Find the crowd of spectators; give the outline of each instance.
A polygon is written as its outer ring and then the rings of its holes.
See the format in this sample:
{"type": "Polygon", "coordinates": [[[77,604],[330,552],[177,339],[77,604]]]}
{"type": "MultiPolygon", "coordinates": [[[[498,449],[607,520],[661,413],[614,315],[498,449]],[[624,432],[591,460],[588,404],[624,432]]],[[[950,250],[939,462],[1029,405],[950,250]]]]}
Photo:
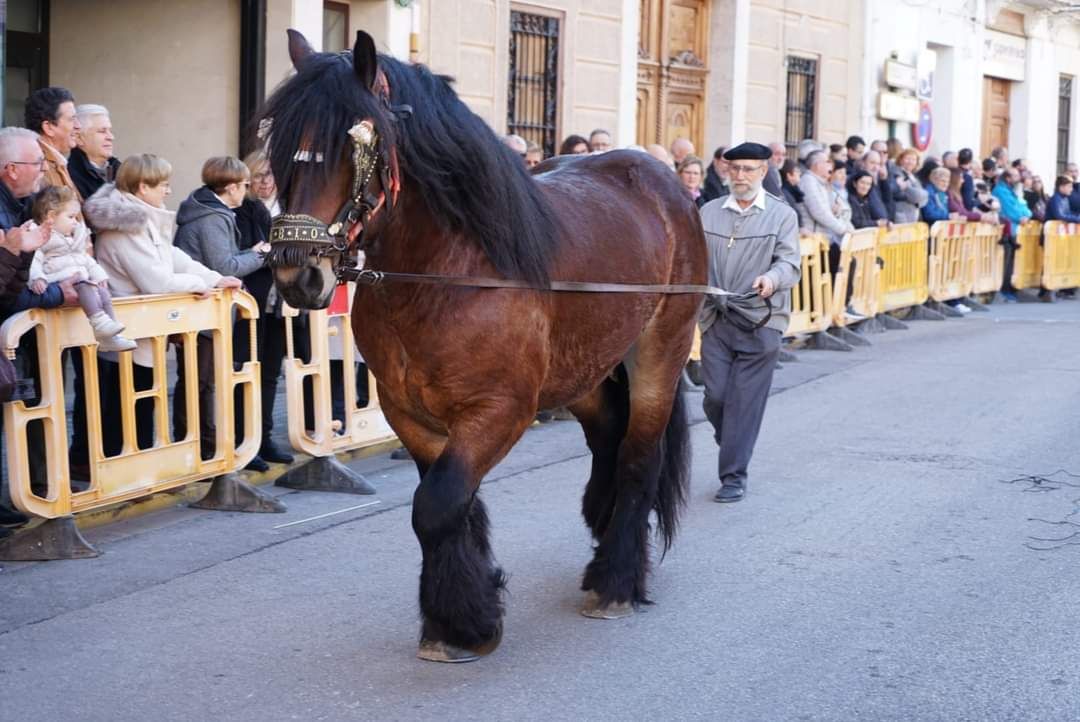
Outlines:
{"type": "MultiPolygon", "coordinates": [[[[258,151],[244,160],[228,156],[209,158],[202,167],[202,185],[190,192],[175,213],[166,207],[173,167],[166,159],[150,154],[131,155],[121,162],[113,153],[115,139],[108,109],[96,104],[78,105],[69,90],[52,86],[32,93],[25,103],[25,127],[0,128],[0,319],[22,310],[70,305],[83,308],[98,340],[98,371],[105,456],[119,454],[123,446],[119,353],[131,350],[136,391],[153,388],[153,352],[149,340],[129,340],[111,307],[113,297],[184,292],[206,297],[214,288],[247,288],[258,302],[257,352],[261,367],[263,421],[259,453],[248,468],[266,471],[268,462],[289,463],[293,457],[271,440],[274,401],[285,351],[285,323],[266,260],[271,219],[281,211],[267,158],[258,151]]],[[[918,221],[973,220],[1002,224],[1007,266],[1002,291],[1007,301],[1016,299],[1009,281],[1019,225],[1026,220],[1080,222],[1080,167],[1073,163],[1054,181],[1052,193],[1021,159],[1010,160],[1008,148],[997,148],[978,165],[969,147],[928,157],[894,139],[867,142],[854,134],[843,144],[824,145],[808,138],[791,148],[776,141],[763,187],[796,209],[802,230],[829,237],[832,272],[837,271],[843,235],[861,228],[918,221]]],[[[214,351],[209,333],[195,337],[196,369],[185,368],[182,338],[171,337],[177,353],[177,381],[173,392],[172,439],[188,437],[187,374],[196,374],[202,458],[214,458],[214,351]]],[[[689,139],[679,137],[670,145],[629,146],[668,165],[698,207],[731,194],[731,182],[722,146],[706,162],[689,139]]],[[[63,355],[74,382],[69,468],[73,490],[84,488],[90,474],[83,355],[70,350],[63,355]]],[[[599,127],[586,135],[569,135],[559,146],[558,155],[597,154],[614,148],[612,133],[599,127]]],[[[28,430],[32,491],[46,493],[43,434],[39,425],[28,430]]],[[[135,433],[138,449],[154,444],[154,399],[144,398],[135,403],[135,433]]],[[[529,169],[544,161],[543,149],[516,134],[504,139],[529,169]]],[[[25,336],[17,354],[27,375],[37,377],[36,336],[25,336]]],[[[234,329],[235,363],[249,359],[248,323],[234,329]]],[[[0,502],[0,537],[26,518],[0,502]]],[[[344,415],[339,392],[333,401],[335,419],[344,415]]],[[[310,409],[305,409],[306,425],[312,426],[310,409]]]]}
{"type": "MultiPolygon", "coordinates": [[[[1017,301],[1011,281],[1019,227],[1025,220],[1080,222],[1080,165],[1068,163],[1065,174],[1055,178],[1052,192],[1022,158],[1011,159],[1007,147],[994,148],[989,157],[977,164],[972,149],[948,150],[938,155],[924,154],[894,138],[867,143],[862,137],[852,134],[844,143],[824,144],[806,138],[791,148],[777,141],[769,145],[772,155],[763,187],[796,209],[803,232],[824,234],[830,241],[831,272],[837,273],[841,241],[846,233],[863,228],[924,221],[928,224],[948,220],[984,222],[1003,225],[1002,243],[1005,248],[1005,269],[1001,292],[1007,302],[1017,301]]],[[[698,207],[731,193],[723,146],[717,148],[708,162],[698,156],[692,142],[680,136],[667,149],[660,145],[626,147],[648,153],[670,167],[698,207]]],[[[601,153],[613,148],[609,131],[597,128],[589,136],[569,135],[559,147],[559,155],[601,153]]],[[[507,144],[527,145],[519,136],[507,136],[507,144]]],[[[965,314],[971,310],[960,301],[953,306],[965,314]]],[[[847,311],[854,320],[862,317],[849,307],[847,311]]],[[[535,155],[530,168],[542,159],[535,155]]]]}
{"type": "MultiPolygon", "coordinates": [[[[119,352],[131,351],[135,391],[153,388],[155,358],[149,339],[129,340],[112,309],[112,299],[135,295],[185,293],[205,298],[216,288],[247,288],[261,307],[256,350],[261,364],[264,415],[259,454],[248,467],[266,471],[268,462],[289,463],[293,457],[271,440],[273,403],[285,350],[282,306],[265,263],[271,220],[281,209],[266,157],[256,153],[244,161],[226,155],[205,160],[201,186],[191,191],[175,213],[164,202],[171,193],[172,164],[154,154],[133,154],[122,161],[113,155],[114,135],[108,108],[94,104],[78,105],[70,90],[49,86],[31,94],[25,105],[25,127],[0,128],[0,320],[23,309],[81,306],[98,340],[97,386],[100,398],[103,449],[106,456],[120,454],[123,444],[119,352]]],[[[215,457],[214,402],[214,350],[209,332],[196,336],[196,368],[185,368],[182,337],[169,337],[177,356],[177,381],[173,390],[171,439],[188,438],[187,374],[196,374],[202,458],[215,457]]],[[[85,489],[90,475],[84,373],[81,353],[64,352],[64,375],[73,375],[72,431],[68,463],[73,492],[85,489]]],[[[27,428],[32,492],[43,496],[47,489],[43,432],[39,424],[27,428]]],[[[138,449],[149,448],[155,440],[154,398],[136,400],[134,430],[138,449]]],[[[40,383],[35,334],[27,334],[16,354],[22,373],[40,383]]],[[[0,502],[0,537],[27,517],[0,502]]],[[[235,362],[248,360],[247,321],[236,326],[235,362]]],[[[539,148],[526,148],[539,163],[539,148]]]]}

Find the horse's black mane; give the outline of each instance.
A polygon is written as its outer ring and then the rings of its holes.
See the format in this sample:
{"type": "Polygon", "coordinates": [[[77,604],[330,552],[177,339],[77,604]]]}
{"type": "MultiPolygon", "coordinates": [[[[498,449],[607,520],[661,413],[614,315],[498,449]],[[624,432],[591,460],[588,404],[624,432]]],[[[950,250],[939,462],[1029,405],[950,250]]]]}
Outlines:
{"type": "Polygon", "coordinates": [[[272,119],[269,157],[282,200],[289,198],[292,185],[310,164],[296,164],[292,157],[298,148],[322,154],[327,161],[320,166],[326,182],[346,156],[347,131],[358,118],[372,118],[383,141],[396,144],[404,189],[419,194],[442,229],[476,241],[501,275],[546,285],[558,233],[556,215],[519,158],[507,148],[481,118],[469,110],[452,90],[450,77],[435,75],[426,66],[406,64],[386,55],[379,55],[379,65],[389,81],[392,103],[412,106],[411,116],[398,120],[359,80],[353,70],[351,52],[333,54],[319,53],[307,59],[296,75],[284,83],[268,100],[259,118],[272,119]]]}

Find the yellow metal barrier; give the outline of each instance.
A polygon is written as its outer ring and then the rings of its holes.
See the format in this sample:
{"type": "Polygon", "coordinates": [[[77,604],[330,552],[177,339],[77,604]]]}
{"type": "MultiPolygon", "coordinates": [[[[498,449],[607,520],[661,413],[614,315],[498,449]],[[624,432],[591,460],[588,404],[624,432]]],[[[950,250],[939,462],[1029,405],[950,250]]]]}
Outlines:
{"type": "Polygon", "coordinates": [[[1080,287],[1080,225],[1051,220],[1044,225],[1044,261],[1042,279],[1042,286],[1050,291],[1080,287]]]}
{"type": "Polygon", "coordinates": [[[288,424],[290,443],[295,448],[316,457],[324,457],[394,439],[395,435],[380,410],[374,378],[368,373],[369,404],[358,410],[355,365],[358,359],[350,320],[354,283],[346,287],[339,288],[338,293],[347,294],[347,298],[325,310],[309,311],[308,322],[311,344],[311,361],[306,363],[295,354],[293,318],[299,313],[285,305],[283,314],[289,319],[286,328],[288,355],[284,363],[288,409],[288,424]],[[333,420],[331,388],[331,338],[340,342],[343,369],[343,394],[346,424],[333,420]],[[315,429],[304,429],[304,380],[308,378],[312,379],[312,387],[315,429]]]}
{"type": "Polygon", "coordinates": [[[829,240],[822,234],[803,235],[800,239],[801,272],[800,281],[791,294],[791,317],[789,326],[785,335],[789,337],[801,334],[824,332],[830,327],[833,313],[832,282],[828,267],[829,240]]]}
{"type": "Polygon", "coordinates": [[[878,252],[884,263],[881,275],[881,292],[879,312],[887,312],[921,305],[929,299],[928,251],[929,227],[924,223],[894,225],[891,229],[881,231],[878,242],[878,252]]]}
{"type": "Polygon", "coordinates": [[[857,312],[868,317],[876,316],[879,312],[880,269],[878,263],[878,242],[880,231],[877,227],[860,229],[846,235],[841,244],[840,265],[833,284],[832,323],[837,326],[847,326],[845,298],[849,284],[849,278],[853,273],[854,283],[850,304],[857,312]]]}
{"type": "Polygon", "coordinates": [[[930,228],[929,285],[930,296],[934,301],[943,302],[966,297],[971,294],[974,276],[973,231],[974,224],[957,221],[938,221],[930,228]]]}
{"type": "Polygon", "coordinates": [[[972,275],[970,282],[970,293],[981,294],[995,293],[1001,288],[1004,278],[1004,248],[1000,242],[1004,228],[1002,225],[979,222],[967,224],[971,226],[972,238],[971,245],[973,260],[969,267],[969,271],[972,275]]]}
{"type": "Polygon", "coordinates": [[[701,348],[702,338],[700,328],[699,326],[695,326],[694,337],[689,357],[689,361],[701,361],[701,348]]]}
{"type": "Polygon", "coordinates": [[[1041,243],[1043,224],[1039,222],[1029,221],[1022,224],[1017,234],[1017,241],[1020,246],[1015,255],[1012,279],[1012,284],[1016,289],[1039,288],[1042,284],[1042,279],[1044,250],[1041,243]]]}
{"type": "MultiPolygon", "coordinates": [[[[123,444],[121,454],[107,458],[104,454],[95,338],[82,310],[77,307],[26,311],[12,316],[0,328],[0,339],[8,356],[13,358],[21,336],[36,333],[41,402],[30,408],[22,400],[4,404],[4,427],[10,495],[15,506],[26,513],[45,518],[54,518],[113,504],[238,470],[255,456],[259,443],[260,398],[255,388],[258,362],[247,362],[239,372],[233,369],[232,334],[234,308],[253,325],[259,311],[253,298],[244,292],[216,291],[204,300],[189,294],[122,298],[113,300],[117,318],[126,325],[125,337],[150,340],[153,354],[153,385],[149,390],[135,391],[131,353],[120,354],[119,375],[123,444]],[[63,393],[62,350],[76,347],[83,356],[91,481],[87,490],[73,493],[69,481],[67,420],[63,393]],[[200,331],[210,331],[214,349],[216,450],[214,458],[203,461],[200,454],[195,340],[200,331]],[[184,341],[186,396],[188,425],[187,438],[171,441],[166,366],[167,337],[180,334],[184,341]],[[37,420],[43,427],[47,488],[44,498],[32,492],[27,426],[37,420]],[[141,450],[136,447],[135,401],[154,399],[154,446],[141,450]],[[244,401],[244,443],[235,447],[234,388],[240,386],[244,401]]],[[[251,331],[252,359],[256,335],[251,331]]]]}

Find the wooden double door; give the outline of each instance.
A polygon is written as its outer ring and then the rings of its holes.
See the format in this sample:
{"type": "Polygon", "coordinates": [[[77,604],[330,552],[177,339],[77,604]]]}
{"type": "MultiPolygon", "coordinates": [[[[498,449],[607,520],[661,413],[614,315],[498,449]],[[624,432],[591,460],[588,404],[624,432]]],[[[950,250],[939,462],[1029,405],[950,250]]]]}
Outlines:
{"type": "Polygon", "coordinates": [[[637,142],[642,145],[658,143],[669,149],[673,140],[680,137],[690,138],[700,155],[705,153],[704,140],[708,63],[709,0],[641,0],[637,96],[637,142]]]}
{"type": "Polygon", "coordinates": [[[988,158],[993,149],[1000,146],[1008,147],[1010,109],[1011,81],[984,75],[982,131],[981,148],[982,158],[988,158]]]}

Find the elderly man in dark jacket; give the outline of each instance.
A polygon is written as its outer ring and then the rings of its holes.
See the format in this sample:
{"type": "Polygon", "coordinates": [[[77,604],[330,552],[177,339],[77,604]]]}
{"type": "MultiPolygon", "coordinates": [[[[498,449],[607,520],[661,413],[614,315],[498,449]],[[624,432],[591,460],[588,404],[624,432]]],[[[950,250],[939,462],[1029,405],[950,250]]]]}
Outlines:
{"type": "MultiPolygon", "coordinates": [[[[29,223],[28,200],[41,183],[44,161],[35,133],[21,128],[0,128],[0,234],[0,316],[10,314],[20,299],[35,296],[27,288],[30,266],[35,252],[49,237],[51,230],[47,227],[32,227],[29,223]]],[[[43,458],[43,441],[39,428],[37,433],[30,433],[28,441],[30,446],[31,468],[35,485],[40,486],[44,481],[44,465],[36,462],[43,458]]],[[[0,526],[27,522],[26,516],[0,505],[0,526]]],[[[57,286],[51,290],[52,305],[61,305],[64,297],[57,286]]],[[[32,346],[34,335],[29,334],[26,346],[20,349],[24,358],[35,350],[32,346]]],[[[10,535],[9,531],[0,527],[0,537],[10,535]]]]}
{"type": "Polygon", "coordinates": [[[77,107],[77,116],[80,127],[76,147],[72,149],[68,161],[68,171],[81,196],[85,199],[91,198],[105,183],[113,181],[120,163],[118,159],[112,156],[114,137],[109,112],[103,105],[84,104],[77,107]]]}

